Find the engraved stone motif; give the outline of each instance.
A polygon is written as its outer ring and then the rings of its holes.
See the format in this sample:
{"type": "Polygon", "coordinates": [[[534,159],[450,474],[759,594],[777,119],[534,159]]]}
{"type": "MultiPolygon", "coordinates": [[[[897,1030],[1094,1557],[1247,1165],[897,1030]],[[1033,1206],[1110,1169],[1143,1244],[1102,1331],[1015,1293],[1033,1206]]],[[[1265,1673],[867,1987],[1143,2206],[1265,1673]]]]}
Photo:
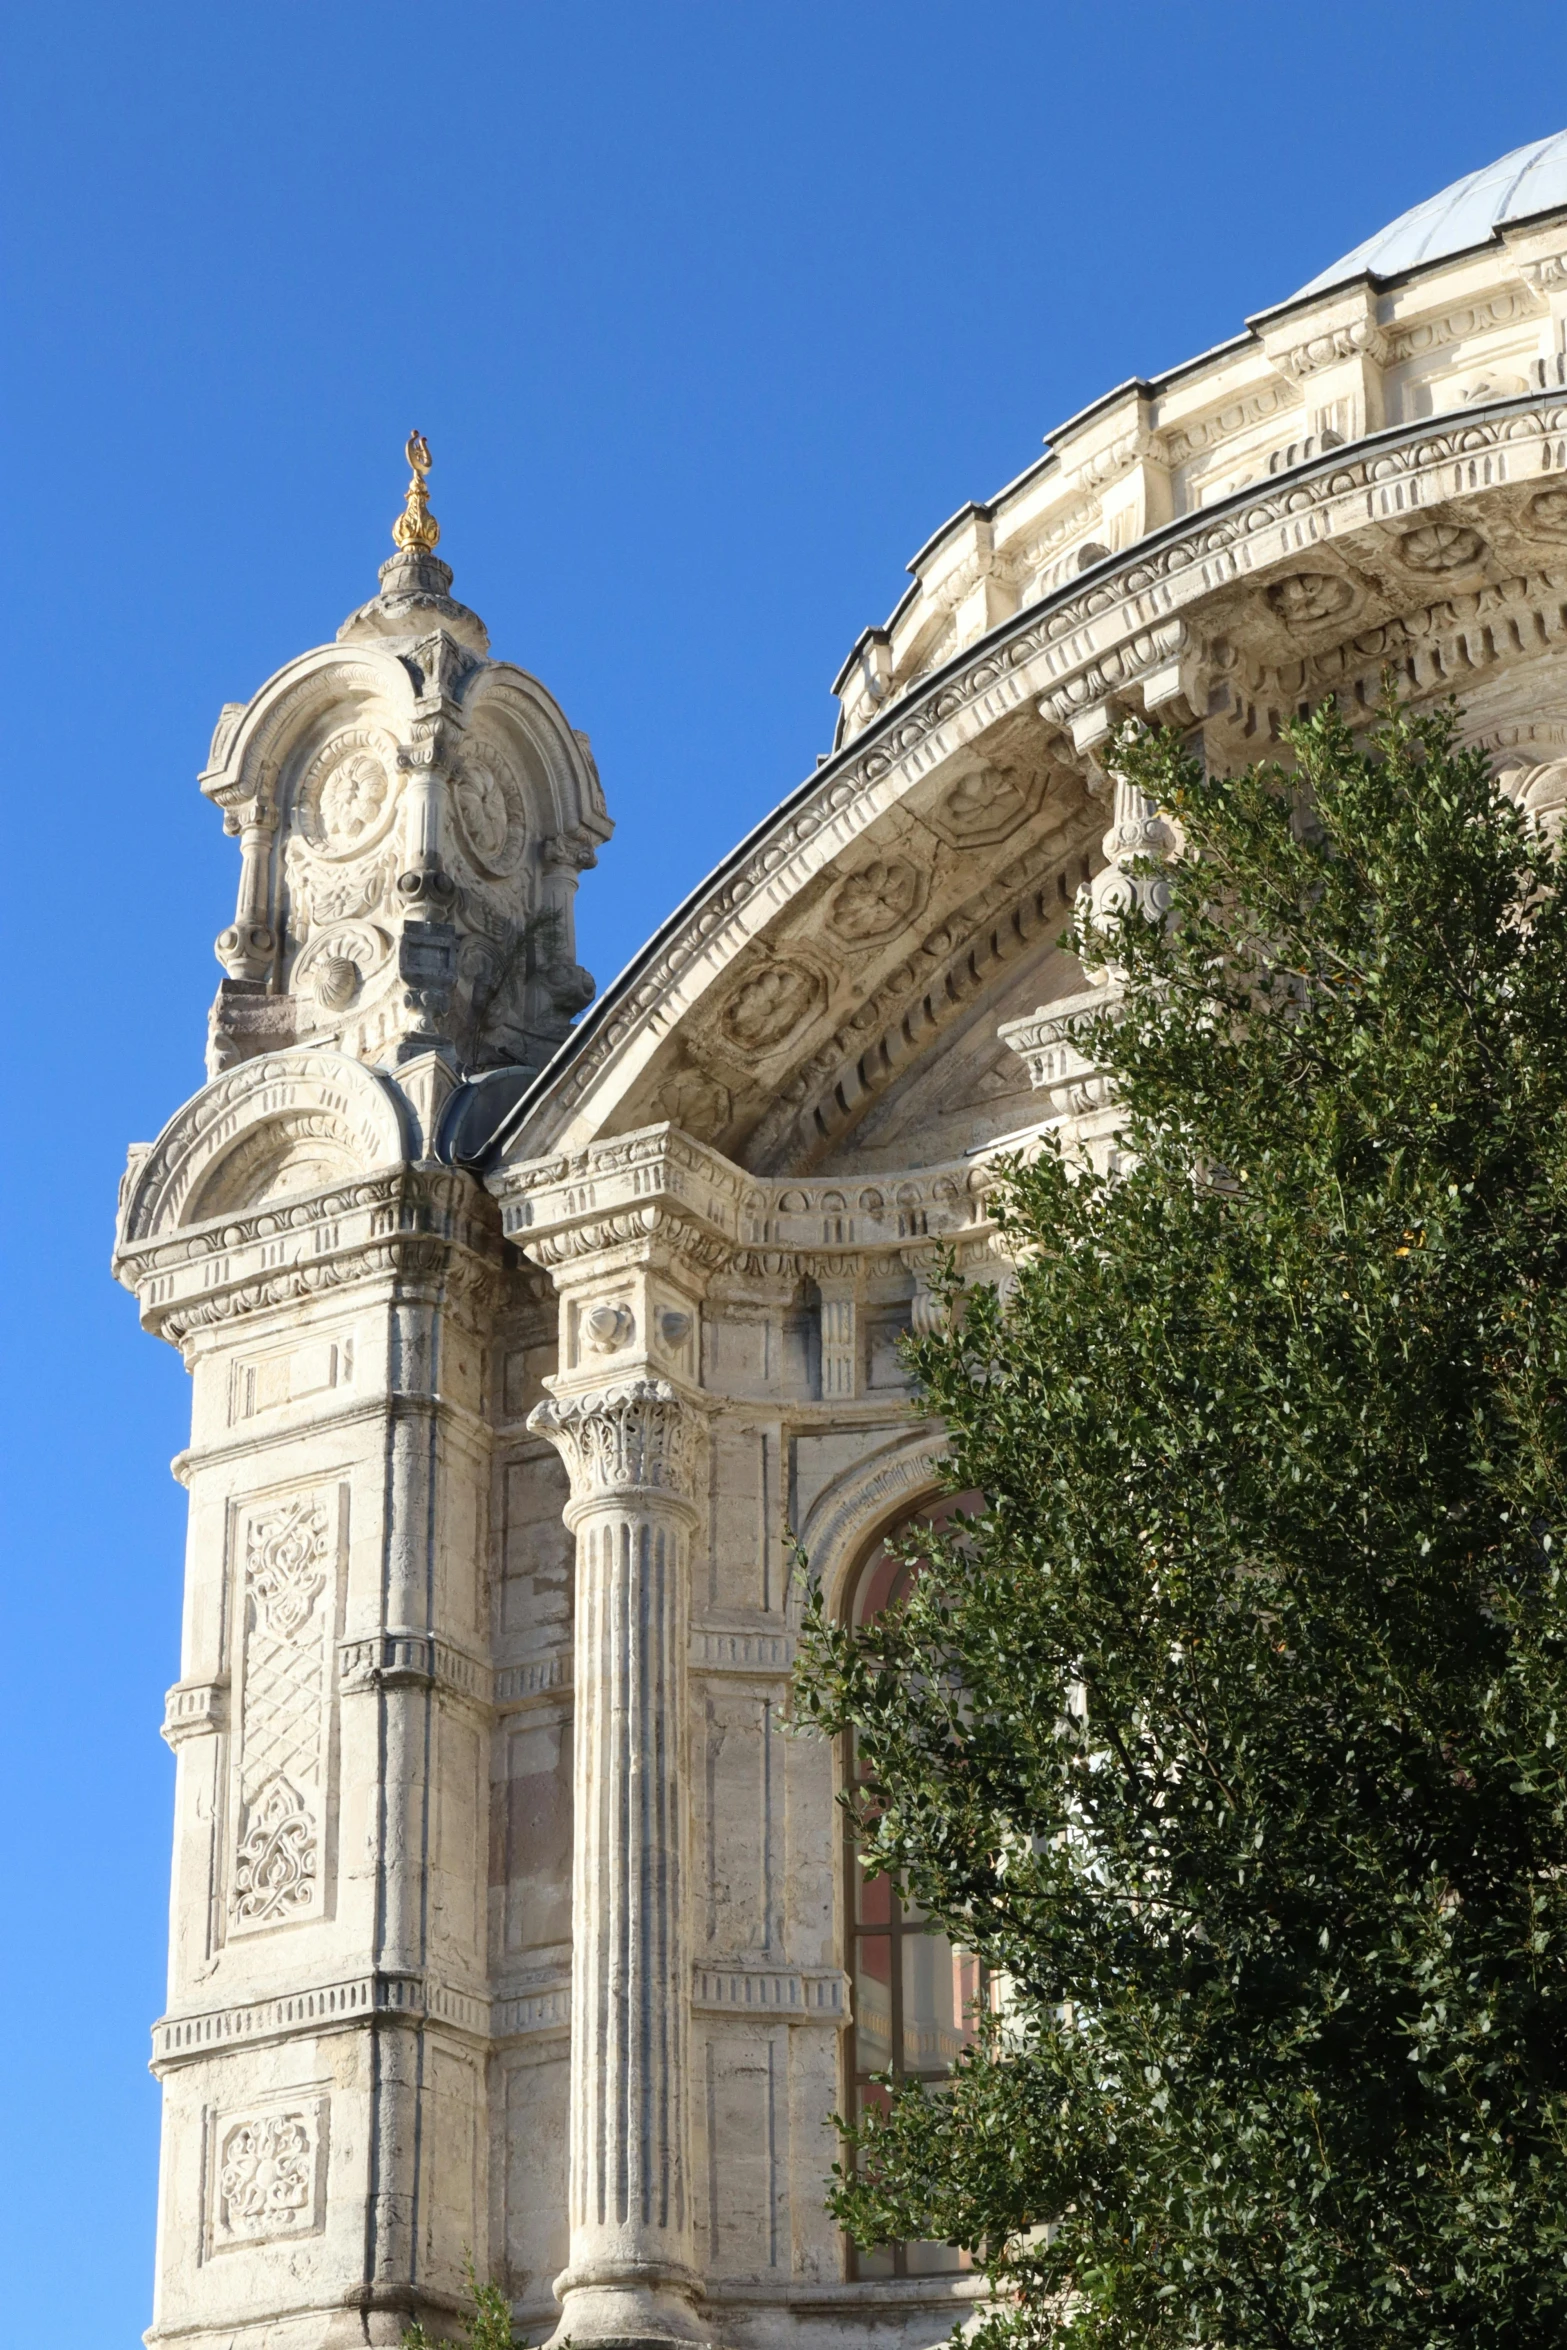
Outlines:
{"type": "Polygon", "coordinates": [[[656,1098],[659,1114],[701,1138],[711,1137],[720,1131],[730,1118],[733,1103],[728,1089],[694,1060],[688,1060],[663,1083],[656,1098]]]}
{"type": "Polygon", "coordinates": [[[634,1332],[634,1319],[628,1307],[621,1302],[601,1301],[588,1309],[583,1318],[584,1340],[589,1349],[595,1353],[606,1354],[618,1351],[629,1343],[634,1332]]]}
{"type": "Polygon", "coordinates": [[[318,1498],[293,1497],[275,1509],[255,1516],[249,1522],[246,1561],[247,1575],[263,1621],[271,1634],[292,1640],[305,1623],[325,1580],[330,1538],[327,1509],[318,1498]]]}
{"type": "Polygon", "coordinates": [[[304,834],[317,853],[336,859],[358,855],[384,832],[395,807],[396,744],[378,729],[356,726],[334,736],[316,757],[300,785],[298,800],[304,834]]]}
{"type": "Polygon", "coordinates": [[[744,983],[724,1011],[723,1025],[733,1042],[749,1051],[765,1050],[790,1034],[813,1009],[821,987],[814,973],[796,964],[779,963],[767,967],[744,983]]]}
{"type": "Polygon", "coordinates": [[[359,984],[358,966],[348,957],[328,952],[317,961],[312,976],[315,997],[325,1011],[344,1010],[350,1002],[359,984]]]}
{"type": "Polygon", "coordinates": [[[286,1920],[314,1907],[316,1896],[317,1850],[313,1824],[300,1795],[280,1774],[268,1783],[247,1813],[246,1830],[237,1853],[234,1885],[236,1918],[250,1924],[286,1920]]]}
{"type": "Polygon", "coordinates": [[[330,774],[321,793],[320,809],[324,828],[332,841],[353,844],[374,825],[384,804],[388,788],[387,777],[378,760],[368,753],[358,753],[342,761],[330,774]]]}
{"type": "Polygon", "coordinates": [[[259,2116],[238,2122],[224,2134],[219,2157],[217,2215],[219,2231],[250,2242],[297,2231],[311,2219],[314,2196],[315,2145],[310,2116],[302,2110],[259,2116]]]}
{"type": "Polygon", "coordinates": [[[1416,571],[1433,573],[1459,569],[1480,559],[1486,551],[1485,542],[1477,531],[1462,525],[1434,522],[1408,532],[1400,541],[1399,553],[1403,562],[1416,571]]]}
{"type": "Polygon", "coordinates": [[[841,936],[854,942],[880,937],[896,929],[910,916],[919,900],[920,882],[916,869],[902,858],[875,861],[850,877],[840,886],[831,903],[830,920],[841,936]]]}
{"type": "Polygon", "coordinates": [[[452,780],[451,797],[460,841],[479,871],[495,878],[513,869],[519,860],[524,832],[519,793],[492,752],[470,744],[452,780]]]}
{"type": "Polygon", "coordinates": [[[987,765],[972,768],[956,780],[934,811],[935,827],[958,846],[991,844],[1006,837],[1020,825],[1029,811],[1032,796],[1023,785],[995,768],[987,765]]]}
{"type": "Polygon", "coordinates": [[[311,999],[329,1017],[346,1010],[358,993],[388,965],[392,952],[392,937],[376,924],[339,922],[317,931],[294,964],[291,983],[295,997],[311,999]]]}
{"type": "Polygon", "coordinates": [[[1554,535],[1567,535],[1567,488],[1558,487],[1540,492],[1530,502],[1528,509],[1529,520],[1538,528],[1554,535]]]}
{"type": "Polygon", "coordinates": [[[1303,572],[1280,581],[1268,590],[1268,601],[1285,622],[1307,624],[1328,620],[1345,611],[1354,600],[1354,590],[1349,582],[1338,574],[1303,572]]]}

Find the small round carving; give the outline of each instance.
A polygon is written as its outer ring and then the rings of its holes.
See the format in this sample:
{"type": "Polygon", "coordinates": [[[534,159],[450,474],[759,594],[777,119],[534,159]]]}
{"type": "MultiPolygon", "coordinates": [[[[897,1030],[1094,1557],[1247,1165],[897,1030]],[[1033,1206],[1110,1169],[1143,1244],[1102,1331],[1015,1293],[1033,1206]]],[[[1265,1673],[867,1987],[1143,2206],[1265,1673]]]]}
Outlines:
{"type": "Polygon", "coordinates": [[[943,800],[941,812],[951,830],[959,834],[983,831],[989,836],[1014,827],[1026,812],[1026,796],[1012,780],[991,767],[975,769],[960,778],[943,800]]]}
{"type": "Polygon", "coordinates": [[[743,984],[724,1011],[723,1024],[732,1041],[747,1051],[759,1051],[774,1045],[798,1027],[816,1003],[820,984],[813,973],[798,965],[781,963],[769,966],[743,984]]]}
{"type": "Polygon", "coordinates": [[[709,1139],[727,1124],[733,1108],[729,1091],[700,1065],[690,1062],[675,1071],[659,1090],[656,1106],[661,1116],[703,1139],[709,1139]]]}
{"type": "Polygon", "coordinates": [[[848,940],[857,941],[880,937],[900,927],[913,911],[919,896],[919,877],[914,867],[900,858],[873,862],[844,881],[831,902],[830,919],[835,929],[848,940]]]}
{"type": "Polygon", "coordinates": [[[395,745],[374,728],[360,727],[345,730],[326,744],[307,772],[298,793],[304,835],[318,852],[334,860],[357,856],[381,836],[389,824],[396,800],[395,745]]]}
{"type": "Polygon", "coordinates": [[[693,1317],[689,1312],[664,1306],[658,1312],[658,1327],[661,1343],[667,1351],[676,1352],[684,1346],[693,1329],[693,1317]]]}
{"type": "Polygon", "coordinates": [[[1354,601],[1354,591],[1349,581],[1334,573],[1304,572],[1279,581],[1268,590],[1268,602],[1286,623],[1299,625],[1323,622],[1343,613],[1354,601]]]}
{"type": "Polygon", "coordinates": [[[599,1354],[608,1354],[618,1351],[629,1343],[634,1327],[633,1317],[628,1307],[621,1303],[602,1301],[587,1309],[582,1324],[585,1343],[590,1350],[599,1354]]]}
{"type": "Polygon", "coordinates": [[[1407,567],[1420,572],[1438,573],[1456,570],[1472,564],[1485,555],[1486,545],[1479,533],[1468,527],[1452,523],[1434,522],[1409,531],[1400,541],[1400,557],[1407,567]]]}
{"type": "Polygon", "coordinates": [[[470,745],[452,779],[451,796],[461,843],[481,872],[497,877],[512,870],[520,859],[525,831],[520,793],[498,760],[487,748],[470,745]]]}
{"type": "Polygon", "coordinates": [[[358,986],[360,974],[357,965],[347,956],[329,952],[322,955],[315,965],[311,975],[314,995],[323,1009],[336,1012],[347,1008],[358,986]]]}
{"type": "Polygon", "coordinates": [[[1552,535],[1567,536],[1567,488],[1559,487],[1541,491],[1530,502],[1528,510],[1529,519],[1536,528],[1552,535]]]}

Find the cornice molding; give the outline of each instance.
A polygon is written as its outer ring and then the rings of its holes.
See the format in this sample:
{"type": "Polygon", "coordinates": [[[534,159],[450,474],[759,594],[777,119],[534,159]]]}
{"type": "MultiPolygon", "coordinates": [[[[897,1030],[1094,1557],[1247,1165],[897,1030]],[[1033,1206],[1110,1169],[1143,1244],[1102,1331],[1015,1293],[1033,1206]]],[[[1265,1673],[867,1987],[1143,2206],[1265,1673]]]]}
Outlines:
{"type": "Polygon", "coordinates": [[[346,1185],[280,1201],[245,1214],[119,1246],[113,1268],[117,1278],[137,1295],[144,1327],[183,1345],[203,1331],[342,1288],[376,1282],[429,1289],[442,1304],[473,1320],[498,1297],[504,1278],[502,1252],[481,1192],[473,1179],[452,1170],[400,1167],[346,1185]]]}
{"type": "Polygon", "coordinates": [[[977,744],[999,721],[1032,702],[1064,694],[1070,707],[1093,700],[1092,677],[1123,676],[1161,651],[1162,631],[1226,588],[1267,582],[1299,568],[1303,554],[1374,531],[1396,530],[1518,488],[1567,481],[1567,408],[1558,394],[1530,394],[1433,424],[1400,425],[1331,451],[1146,536],[1123,555],[1007,620],[877,717],[751,835],[655,937],[618,986],[601,999],[507,1122],[497,1147],[543,1142],[577,1120],[615,1062],[653,1025],[661,1036],[681,1016],[683,983],[700,969],[702,986],[760,932],[776,906],[837,857],[918,778],[977,744]]]}

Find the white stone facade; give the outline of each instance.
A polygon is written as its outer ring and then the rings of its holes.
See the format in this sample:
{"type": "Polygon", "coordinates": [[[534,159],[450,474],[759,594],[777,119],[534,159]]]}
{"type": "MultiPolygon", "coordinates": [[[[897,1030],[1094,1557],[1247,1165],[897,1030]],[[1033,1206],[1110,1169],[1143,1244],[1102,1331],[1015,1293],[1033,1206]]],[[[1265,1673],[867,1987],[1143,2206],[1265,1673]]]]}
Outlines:
{"type": "Polygon", "coordinates": [[[1118,861],[1169,841],[1098,757],[1118,714],[1172,719],[1218,763],[1264,752],[1287,714],[1328,691],[1369,708],[1387,665],[1416,700],[1457,693],[1520,795],[1543,812],[1567,803],[1567,210],[1382,280],[1335,278],[1159,384],[1128,386],[1051,438],[1051,456],[930,542],[900,611],[846,665],[840,745],[587,1015],[571,937],[572,893],[610,829],[589,750],[539,683],[499,661],[428,546],[394,556],[377,599],[219,723],[204,783],[241,847],[206,1086],[129,1165],[115,1263],[149,1328],[180,1346],[194,1380],[184,1657],[164,1728],[179,1760],[168,2004],[153,2040],[165,2107],[155,2342],[300,2350],[394,2342],[415,2313],[445,2323],[469,2258],[509,2288],[521,2328],[578,2343],[923,2344],[942,2338],[974,2289],[962,2276],[858,2277],[821,2205],[852,2012],[834,1756],[787,1731],[796,1531],[836,1605],[886,1525],[933,1493],[940,1431],[914,1418],[896,1342],[928,1316],[935,1247],[996,1273],[986,1193],[996,1154],[1050,1124],[1103,1152],[1113,1115],[1072,1034],[1092,996],[1060,940],[1076,891],[1124,888],[1118,861]]]}

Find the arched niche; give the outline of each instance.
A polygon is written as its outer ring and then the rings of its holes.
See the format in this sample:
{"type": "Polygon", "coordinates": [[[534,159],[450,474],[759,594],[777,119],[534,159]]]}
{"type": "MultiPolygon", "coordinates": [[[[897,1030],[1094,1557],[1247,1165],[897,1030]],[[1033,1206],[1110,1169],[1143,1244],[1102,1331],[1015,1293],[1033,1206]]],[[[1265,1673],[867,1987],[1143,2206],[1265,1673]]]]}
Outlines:
{"type": "Polygon", "coordinates": [[[312,1190],[400,1164],[412,1154],[406,1108],[384,1075],[336,1052],[306,1049],[258,1058],[207,1085],[171,1120],[131,1178],[122,1213],[121,1244],[164,1237],[177,1230],[259,1206],[265,1199],[312,1190]]]}

